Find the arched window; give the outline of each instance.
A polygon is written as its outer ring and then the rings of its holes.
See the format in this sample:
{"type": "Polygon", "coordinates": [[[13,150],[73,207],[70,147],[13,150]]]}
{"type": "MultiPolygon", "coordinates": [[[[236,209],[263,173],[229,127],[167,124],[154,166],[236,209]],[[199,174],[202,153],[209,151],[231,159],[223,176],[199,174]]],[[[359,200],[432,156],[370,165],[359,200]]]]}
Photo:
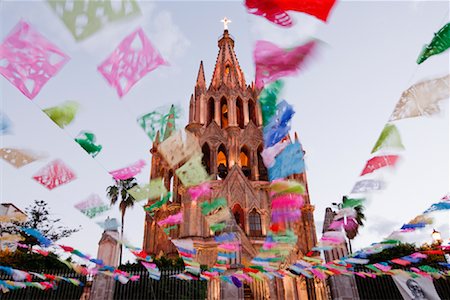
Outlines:
{"type": "Polygon", "coordinates": [[[259,213],[255,210],[257,209],[254,209],[250,212],[249,217],[249,222],[250,236],[259,237],[257,236],[262,236],[261,218],[259,213]]]}
{"type": "Polygon", "coordinates": [[[249,99],[248,103],[249,119],[250,120],[256,125],[258,125],[257,123],[256,108],[255,101],[254,103],[253,99],[249,99]]]}
{"type": "Polygon", "coordinates": [[[206,169],[209,174],[211,173],[211,161],[210,148],[207,142],[206,144],[206,141],[202,147],[202,151],[203,155],[202,159],[203,165],[204,165],[206,169]]]}
{"type": "Polygon", "coordinates": [[[207,103],[207,120],[206,124],[208,125],[214,120],[215,112],[215,102],[213,98],[210,98],[207,103]]]}
{"type": "Polygon", "coordinates": [[[259,180],[262,181],[268,181],[268,174],[267,169],[264,164],[263,160],[261,156],[261,152],[263,151],[263,146],[261,145],[260,144],[257,150],[258,166],[259,180]]]}
{"type": "Polygon", "coordinates": [[[244,127],[244,114],[243,103],[242,99],[238,97],[236,101],[236,118],[238,126],[243,129],[244,127]]]}
{"type": "Polygon", "coordinates": [[[246,177],[249,178],[251,177],[250,157],[248,148],[245,146],[241,148],[239,159],[240,165],[243,172],[246,177]]]}
{"type": "Polygon", "coordinates": [[[222,144],[221,144],[218,149],[217,160],[217,168],[218,172],[217,172],[220,179],[225,179],[228,173],[228,165],[227,152],[225,146],[222,144]]]}
{"type": "Polygon", "coordinates": [[[245,223],[244,212],[242,208],[239,204],[235,204],[232,209],[233,214],[235,218],[237,225],[239,225],[245,232],[245,223]]]}
{"type": "Polygon", "coordinates": [[[221,114],[221,127],[224,128],[228,127],[228,121],[229,115],[227,102],[226,98],[223,97],[220,102],[221,114]]]}

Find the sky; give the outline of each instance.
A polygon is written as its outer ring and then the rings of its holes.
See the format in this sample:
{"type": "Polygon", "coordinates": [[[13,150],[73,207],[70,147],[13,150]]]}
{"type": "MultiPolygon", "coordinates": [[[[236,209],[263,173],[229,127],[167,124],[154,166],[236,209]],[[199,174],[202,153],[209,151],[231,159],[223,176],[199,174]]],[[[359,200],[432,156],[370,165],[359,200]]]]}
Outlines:
{"type": "MultiPolygon", "coordinates": [[[[104,189],[113,183],[108,171],[124,167],[140,159],[147,160],[147,165],[137,177],[139,184],[149,181],[151,141],[136,123],[136,118],[157,108],[174,104],[184,107],[184,117],[179,123],[186,124],[190,96],[193,92],[200,61],[204,62],[206,79],[210,80],[218,52],[217,41],[224,29],[220,20],[225,16],[232,20],[228,30],[235,39],[235,50],[248,84],[254,77],[252,52],[255,40],[264,39],[289,48],[312,38],[321,40],[319,51],[297,77],[287,78],[283,96],[296,110],[292,124],[305,150],[309,192],[315,211],[316,229],[320,237],[325,208],[349,193],[370,156],[370,152],[402,92],[416,82],[446,75],[449,71],[449,52],[433,57],[418,67],[415,62],[422,47],[448,20],[448,2],[418,1],[353,1],[341,1],[334,7],[327,24],[300,13],[292,13],[297,24],[291,29],[283,29],[269,23],[265,19],[248,14],[240,1],[149,1],[139,2],[142,13],[140,17],[108,25],[90,38],[77,43],[45,1],[1,1],[0,6],[0,41],[4,39],[19,20],[26,21],[70,56],[70,60],[31,102],[4,78],[0,78],[1,109],[13,121],[13,134],[0,136],[0,147],[25,148],[41,154],[46,157],[18,170],[0,160],[0,202],[11,202],[23,209],[37,199],[47,200],[54,216],[70,227],[83,226],[80,231],[61,242],[95,256],[102,229],[94,223],[109,216],[119,218],[118,207],[91,221],[72,206],[95,192],[108,202],[104,189]],[[122,39],[140,26],[169,64],[148,74],[121,100],[97,70],[97,66],[110,54],[122,39]],[[49,191],[30,178],[41,168],[55,158],[60,158],[77,173],[77,180],[49,191]],[[73,123],[61,131],[41,110],[68,100],[78,101],[81,108],[73,123]],[[72,140],[82,129],[94,132],[103,150],[94,160],[72,140]]],[[[449,191],[449,118],[447,101],[442,104],[440,113],[436,116],[401,120],[396,123],[406,149],[398,168],[392,172],[383,172],[384,179],[388,184],[385,190],[369,197],[366,207],[367,222],[354,242],[354,249],[378,241],[423,211],[449,191]]],[[[136,246],[142,246],[144,219],[142,201],[126,212],[125,237],[136,246]]],[[[448,240],[450,216],[446,213],[435,213],[435,226],[448,240]]],[[[412,241],[430,241],[431,227],[407,237],[412,241]]]]}

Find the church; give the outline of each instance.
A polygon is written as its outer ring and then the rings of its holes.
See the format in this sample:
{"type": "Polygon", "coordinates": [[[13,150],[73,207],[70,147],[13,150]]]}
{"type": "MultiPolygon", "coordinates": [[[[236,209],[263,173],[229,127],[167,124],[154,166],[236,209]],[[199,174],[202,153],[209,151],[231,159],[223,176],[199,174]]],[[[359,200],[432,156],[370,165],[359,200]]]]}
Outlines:
{"type": "MultiPolygon", "coordinates": [[[[185,129],[197,137],[203,153],[203,164],[211,176],[212,198],[225,197],[236,222],[235,230],[241,242],[241,248],[236,265],[249,263],[257,254],[264,241],[270,226],[270,206],[268,173],[261,156],[264,145],[263,136],[262,116],[258,100],[260,90],[256,88],[254,83],[247,84],[235,52],[235,42],[226,25],[223,34],[218,43],[219,51],[210,83],[207,84],[202,61],[200,64],[194,89],[189,101],[189,121],[185,129]]],[[[152,155],[150,179],[163,178],[167,189],[172,192],[172,198],[170,202],[157,211],[153,217],[146,215],[143,248],[148,254],[159,255],[177,256],[177,251],[157,222],[183,209],[183,221],[177,229],[172,229],[169,234],[172,239],[191,238],[197,251],[196,261],[211,268],[217,257],[217,245],[198,204],[192,201],[180,181],[158,151],[159,133],[150,151],[152,155]]],[[[219,280],[209,282],[207,299],[327,299],[325,283],[314,279],[284,277],[265,282],[255,282],[232,295],[219,280]]],[[[310,202],[306,173],[292,175],[288,178],[302,183],[306,188],[301,219],[288,225],[298,234],[298,241],[286,264],[294,261],[310,251],[317,241],[313,213],[315,208],[310,202]]],[[[291,135],[284,138],[291,141],[291,135]]],[[[298,141],[296,132],[293,138],[298,141]]]]}

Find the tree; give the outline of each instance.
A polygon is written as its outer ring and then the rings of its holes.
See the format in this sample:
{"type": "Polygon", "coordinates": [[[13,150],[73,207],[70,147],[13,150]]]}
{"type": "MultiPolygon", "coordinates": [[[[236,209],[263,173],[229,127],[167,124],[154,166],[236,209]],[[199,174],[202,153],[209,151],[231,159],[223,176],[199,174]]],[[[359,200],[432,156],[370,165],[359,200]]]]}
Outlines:
{"type": "Polygon", "coordinates": [[[22,243],[31,247],[39,244],[36,238],[30,236],[22,232],[19,227],[24,227],[36,229],[42,233],[46,237],[52,241],[55,242],[62,238],[68,237],[81,229],[81,226],[77,228],[69,228],[60,224],[61,219],[51,219],[51,214],[48,208],[48,203],[43,200],[34,200],[34,204],[26,208],[25,211],[27,215],[27,220],[24,222],[19,222],[15,221],[7,225],[2,225],[1,229],[3,232],[13,234],[20,234],[26,239],[22,243]]]}
{"type": "MultiPolygon", "coordinates": [[[[124,217],[127,209],[133,207],[135,200],[127,191],[137,185],[136,179],[134,177],[129,179],[123,180],[115,180],[115,184],[111,186],[107,187],[106,192],[107,192],[107,196],[110,200],[111,205],[115,205],[120,199],[119,208],[121,215],[121,237],[123,237],[124,225],[124,217]]],[[[121,244],[120,250],[119,265],[121,265],[122,261],[122,255],[123,247],[121,244]]]]}
{"type": "MultiPolygon", "coordinates": [[[[360,206],[353,207],[356,213],[356,218],[355,218],[358,225],[355,229],[346,231],[346,235],[349,241],[349,249],[350,253],[352,253],[352,249],[351,242],[357,235],[359,231],[360,226],[364,226],[363,220],[365,220],[365,216],[363,212],[364,210],[363,206],[358,205],[360,206]]],[[[343,202],[338,204],[334,203],[332,204],[335,206],[339,209],[341,209],[343,205],[347,200],[346,196],[343,197],[343,202]]]]}

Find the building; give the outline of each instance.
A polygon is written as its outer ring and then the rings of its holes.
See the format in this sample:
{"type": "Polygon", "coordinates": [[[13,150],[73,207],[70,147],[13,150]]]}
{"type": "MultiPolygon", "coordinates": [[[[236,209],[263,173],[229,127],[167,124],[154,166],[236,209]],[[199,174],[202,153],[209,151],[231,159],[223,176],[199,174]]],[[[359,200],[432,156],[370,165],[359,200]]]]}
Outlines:
{"type": "MultiPolygon", "coordinates": [[[[26,220],[27,216],[23,211],[11,203],[0,203],[0,221],[5,222],[14,221],[18,222],[22,222],[26,220]]],[[[8,249],[14,251],[15,251],[17,247],[16,242],[20,240],[20,236],[10,234],[6,233],[0,232],[0,250],[8,249]]]]}
{"type": "MultiPolygon", "coordinates": [[[[333,300],[358,300],[360,299],[356,282],[354,276],[345,276],[330,276],[328,279],[328,283],[330,291],[330,295],[333,300]]],[[[331,250],[324,251],[325,261],[329,262],[348,256],[348,250],[347,245],[344,241],[339,247],[336,247],[331,250]]],[[[336,214],[330,207],[327,207],[325,213],[324,221],[323,226],[323,233],[327,231],[333,220],[336,214]]]]}
{"type": "MultiPolygon", "coordinates": [[[[270,205],[267,172],[260,154],[263,150],[262,117],[258,101],[259,91],[253,83],[247,84],[237,58],[234,48],[235,42],[227,28],[218,42],[219,51],[210,84],[207,85],[202,61],[200,65],[194,90],[189,103],[189,122],[185,128],[198,138],[203,154],[203,164],[213,179],[211,183],[213,191],[212,198],[225,197],[236,221],[236,230],[240,237],[241,245],[240,262],[246,264],[256,255],[264,240],[269,229],[270,219],[270,205]]],[[[177,255],[176,249],[156,223],[160,220],[183,209],[184,213],[184,220],[177,230],[171,230],[170,238],[191,238],[197,250],[197,261],[210,267],[215,263],[217,255],[216,243],[197,203],[191,201],[184,188],[157,150],[159,143],[157,138],[152,146],[151,179],[162,177],[166,186],[173,194],[171,202],[156,212],[153,218],[146,216],[143,249],[148,253],[158,255],[177,255]]],[[[321,299],[324,294],[323,283],[300,279],[284,278],[272,283],[259,286],[251,285],[251,292],[256,299],[321,299]]],[[[314,206],[310,204],[309,193],[303,195],[305,202],[301,219],[290,226],[298,235],[298,243],[288,259],[292,261],[310,251],[317,241],[313,216],[314,206]]],[[[289,176],[307,186],[306,173],[289,176]]],[[[218,299],[218,292],[208,298],[218,299]]],[[[221,292],[224,299],[223,289],[213,289],[221,292]]],[[[246,294],[251,293],[247,287],[246,294]]]]}

